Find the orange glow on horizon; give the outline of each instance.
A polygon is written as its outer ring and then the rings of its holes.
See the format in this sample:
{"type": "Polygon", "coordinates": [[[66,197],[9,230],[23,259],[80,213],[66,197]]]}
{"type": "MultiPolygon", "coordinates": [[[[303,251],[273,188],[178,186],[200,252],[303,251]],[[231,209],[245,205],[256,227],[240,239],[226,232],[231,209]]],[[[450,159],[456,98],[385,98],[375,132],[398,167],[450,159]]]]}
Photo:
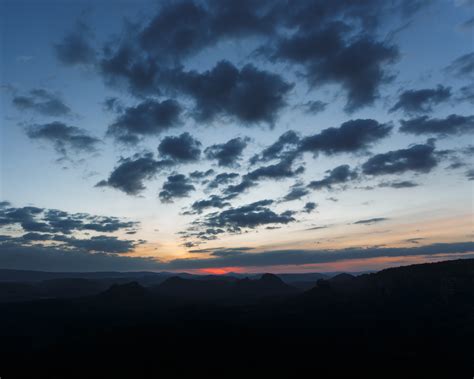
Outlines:
{"type": "Polygon", "coordinates": [[[216,275],[223,275],[227,274],[231,272],[239,273],[245,271],[240,267],[223,267],[219,268],[207,268],[196,270],[199,272],[207,274],[216,275]]]}

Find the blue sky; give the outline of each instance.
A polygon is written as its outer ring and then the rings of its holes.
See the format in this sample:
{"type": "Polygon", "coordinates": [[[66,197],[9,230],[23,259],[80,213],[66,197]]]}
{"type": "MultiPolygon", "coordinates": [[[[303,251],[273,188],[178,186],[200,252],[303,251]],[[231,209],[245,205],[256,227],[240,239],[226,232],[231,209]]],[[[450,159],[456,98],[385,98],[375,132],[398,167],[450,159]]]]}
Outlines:
{"type": "Polygon", "coordinates": [[[204,270],[220,268],[245,271],[359,270],[471,254],[472,237],[472,180],[474,72],[473,2],[466,1],[363,1],[356,4],[342,0],[337,2],[311,1],[282,2],[144,1],[2,1],[1,110],[1,198],[4,202],[0,216],[3,255],[0,266],[12,268],[71,269],[95,270],[102,269],[204,270]],[[346,249],[366,249],[365,260],[355,253],[332,259],[297,259],[301,252],[317,257],[346,249]],[[262,153],[289,130],[297,139],[264,160],[262,153]],[[92,216],[114,217],[114,230],[86,227],[92,216]],[[234,180],[211,189],[208,183],[221,173],[236,173],[234,180]],[[197,209],[201,200],[220,200],[217,206],[197,209]],[[247,189],[231,192],[228,186],[251,182],[247,189]],[[283,199],[295,187],[300,192],[291,202],[283,199]],[[233,154],[227,141],[239,142],[242,148],[233,154]],[[222,165],[212,151],[225,155],[228,165],[222,165]],[[67,212],[53,220],[49,209],[67,212]],[[290,257],[281,263],[274,252],[290,257]],[[259,254],[256,267],[248,256],[259,254]],[[57,227],[72,221],[76,227],[57,227]],[[190,140],[198,151],[192,156],[190,140]],[[396,256],[384,249],[398,249],[396,256]],[[201,179],[189,174],[200,171],[201,179]]]}

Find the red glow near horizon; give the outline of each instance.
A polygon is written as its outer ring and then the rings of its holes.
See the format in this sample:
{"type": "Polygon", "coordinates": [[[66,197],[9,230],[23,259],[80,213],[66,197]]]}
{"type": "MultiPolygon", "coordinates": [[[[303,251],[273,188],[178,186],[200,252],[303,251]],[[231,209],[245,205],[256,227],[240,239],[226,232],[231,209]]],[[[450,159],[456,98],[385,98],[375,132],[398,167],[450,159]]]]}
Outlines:
{"type": "Polygon", "coordinates": [[[216,275],[224,275],[230,272],[234,272],[237,273],[245,271],[240,267],[222,267],[220,268],[209,268],[199,269],[198,271],[202,273],[216,275]]]}

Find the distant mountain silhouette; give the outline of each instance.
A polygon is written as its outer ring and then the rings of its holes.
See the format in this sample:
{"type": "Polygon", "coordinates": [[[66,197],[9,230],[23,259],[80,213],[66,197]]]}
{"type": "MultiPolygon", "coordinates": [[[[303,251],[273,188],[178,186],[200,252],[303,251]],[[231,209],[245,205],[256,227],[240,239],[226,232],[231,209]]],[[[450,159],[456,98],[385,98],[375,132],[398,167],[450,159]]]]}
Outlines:
{"type": "Polygon", "coordinates": [[[107,369],[102,377],[137,377],[137,368],[155,375],[170,370],[174,373],[189,371],[193,374],[215,367],[221,375],[226,370],[248,374],[249,370],[263,369],[266,376],[289,369],[288,377],[299,377],[328,369],[333,374],[355,375],[359,370],[366,376],[385,376],[388,372],[401,377],[415,375],[422,377],[470,377],[474,371],[474,259],[460,260],[387,269],[376,273],[319,278],[312,289],[304,292],[286,284],[277,275],[265,274],[250,278],[188,277],[175,276],[148,287],[137,282],[119,283],[91,296],[50,299],[31,299],[21,302],[21,291],[27,296],[43,296],[35,292],[41,287],[57,292],[61,282],[75,294],[105,285],[104,281],[84,282],[76,279],[34,284],[0,283],[4,293],[8,293],[7,286],[13,290],[12,302],[0,304],[0,352],[2,377],[40,377],[57,378],[84,377],[100,368],[107,369]]]}
{"type": "Polygon", "coordinates": [[[191,300],[202,301],[221,300],[228,299],[259,298],[267,296],[279,296],[297,293],[297,289],[286,284],[274,274],[264,274],[258,279],[236,279],[230,278],[220,279],[216,277],[205,279],[184,279],[178,276],[169,278],[152,290],[156,293],[162,295],[181,298],[191,300]]]}

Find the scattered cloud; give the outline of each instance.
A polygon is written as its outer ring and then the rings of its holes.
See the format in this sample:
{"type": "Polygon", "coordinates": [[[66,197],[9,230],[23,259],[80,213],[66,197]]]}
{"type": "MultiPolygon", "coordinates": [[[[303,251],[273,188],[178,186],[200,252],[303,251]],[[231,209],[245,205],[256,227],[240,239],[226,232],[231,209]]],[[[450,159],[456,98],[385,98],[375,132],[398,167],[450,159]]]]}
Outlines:
{"type": "Polygon", "coordinates": [[[425,173],[429,172],[438,165],[438,161],[435,155],[435,147],[431,144],[419,144],[405,149],[395,150],[380,154],[375,155],[368,159],[362,166],[363,173],[369,175],[378,175],[397,174],[409,171],[425,173]]]}
{"type": "Polygon", "coordinates": [[[159,144],[158,149],[160,155],[167,159],[173,160],[177,162],[185,163],[198,161],[200,159],[201,151],[201,142],[192,137],[189,133],[186,132],[176,137],[172,136],[165,137],[159,144]]]}
{"type": "Polygon", "coordinates": [[[393,112],[401,110],[407,114],[424,113],[432,112],[434,106],[451,99],[451,88],[440,85],[433,89],[407,90],[402,92],[399,96],[398,102],[388,111],[393,112]]]}
{"type": "Polygon", "coordinates": [[[179,198],[188,197],[189,193],[195,190],[195,188],[190,181],[185,175],[181,174],[177,174],[168,176],[167,180],[163,185],[162,190],[159,194],[159,197],[162,203],[172,203],[175,198],[179,198]]]}
{"type": "Polygon", "coordinates": [[[23,111],[32,111],[44,116],[55,117],[70,116],[72,112],[70,108],[66,105],[59,95],[44,89],[31,89],[27,95],[19,96],[21,95],[14,96],[12,102],[15,107],[23,111]]]}
{"type": "Polygon", "coordinates": [[[235,167],[238,165],[238,161],[241,157],[244,150],[247,146],[248,138],[234,138],[222,144],[216,144],[212,145],[205,149],[205,154],[208,159],[216,159],[219,166],[228,167],[235,167]]]}

